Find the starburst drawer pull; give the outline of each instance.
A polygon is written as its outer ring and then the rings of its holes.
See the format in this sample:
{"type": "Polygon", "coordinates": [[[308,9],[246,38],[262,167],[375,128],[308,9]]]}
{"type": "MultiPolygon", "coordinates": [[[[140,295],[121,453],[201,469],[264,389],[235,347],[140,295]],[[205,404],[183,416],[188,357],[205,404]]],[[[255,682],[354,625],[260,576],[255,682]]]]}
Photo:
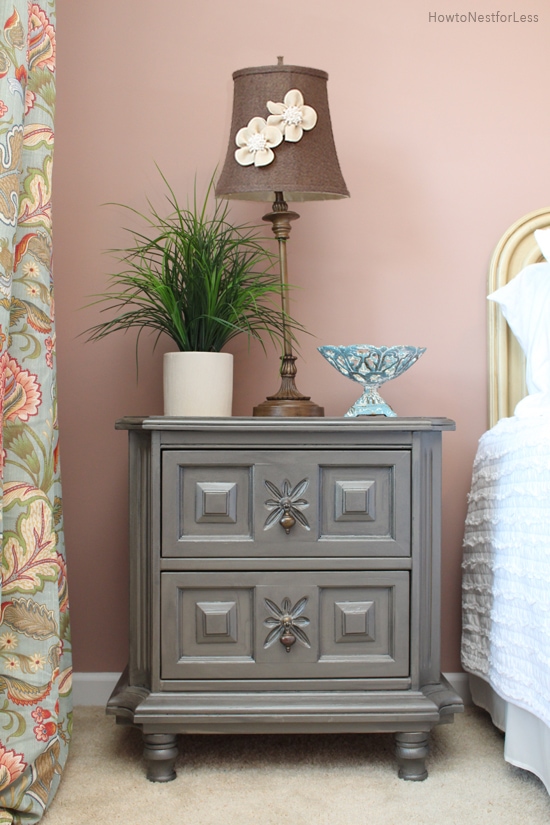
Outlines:
{"type": "Polygon", "coordinates": [[[288,653],[297,640],[307,648],[312,647],[306,634],[302,629],[310,624],[310,620],[302,614],[308,602],[308,597],[303,597],[293,607],[290,598],[285,597],[279,608],[271,599],[265,598],[264,602],[271,615],[263,621],[265,626],[271,628],[264,642],[264,648],[270,647],[275,641],[279,640],[288,653]]]}
{"type": "Polygon", "coordinates": [[[270,481],[265,480],[265,485],[274,498],[265,501],[265,506],[272,510],[265,522],[264,529],[268,529],[278,522],[284,529],[288,535],[290,530],[298,521],[307,531],[311,528],[301,509],[309,507],[309,502],[301,497],[309,485],[308,479],[303,479],[292,488],[289,480],[285,478],[280,489],[270,481]]]}

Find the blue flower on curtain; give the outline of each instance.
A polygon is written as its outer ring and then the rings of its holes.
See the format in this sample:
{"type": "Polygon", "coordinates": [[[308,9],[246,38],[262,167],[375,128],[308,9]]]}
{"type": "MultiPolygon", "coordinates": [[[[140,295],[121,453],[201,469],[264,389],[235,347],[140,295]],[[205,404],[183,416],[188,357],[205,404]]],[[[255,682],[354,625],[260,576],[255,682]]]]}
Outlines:
{"type": "Polygon", "coordinates": [[[71,698],[71,650],[59,467],[52,256],[52,174],[55,92],[55,0],[34,3],[27,0],[10,0],[0,11],[0,499],[1,548],[0,575],[0,825],[38,822],[56,792],[66,758],[72,725],[71,698]]]}

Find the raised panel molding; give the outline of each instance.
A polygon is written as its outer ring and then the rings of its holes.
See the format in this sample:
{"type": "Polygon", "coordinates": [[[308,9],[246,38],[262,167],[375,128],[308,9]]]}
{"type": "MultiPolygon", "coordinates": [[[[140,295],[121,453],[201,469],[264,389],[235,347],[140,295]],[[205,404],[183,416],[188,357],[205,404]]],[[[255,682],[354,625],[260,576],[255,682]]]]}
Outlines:
{"type": "Polygon", "coordinates": [[[237,484],[230,482],[197,482],[196,487],[196,522],[201,523],[237,523],[237,484]]]}
{"type": "Polygon", "coordinates": [[[346,541],[353,545],[358,541],[369,555],[390,556],[410,555],[410,505],[410,455],[406,452],[375,451],[372,455],[357,455],[355,462],[343,463],[320,461],[321,499],[320,538],[324,541],[346,541]]]}
{"type": "Polygon", "coordinates": [[[373,641],[375,637],[375,604],[371,601],[359,601],[355,602],[335,602],[335,642],[373,641]]]}
{"type": "Polygon", "coordinates": [[[163,527],[162,536],[162,555],[175,557],[194,555],[198,552],[216,555],[215,544],[229,542],[252,542],[252,506],[251,495],[253,479],[252,467],[247,461],[222,464],[220,456],[209,453],[193,453],[186,462],[186,453],[173,453],[169,452],[163,456],[163,497],[161,502],[163,527]],[[202,550],[197,550],[197,544],[204,546],[202,550]]]}
{"type": "Polygon", "coordinates": [[[356,520],[360,518],[371,521],[376,521],[376,508],[375,504],[376,484],[373,480],[351,480],[349,481],[336,481],[335,486],[335,521],[350,520],[356,520]]]}
{"type": "Polygon", "coordinates": [[[196,602],[196,636],[197,644],[206,643],[237,643],[237,607],[235,602],[196,602]]]}
{"type": "Polygon", "coordinates": [[[245,662],[253,663],[253,649],[254,643],[252,625],[254,595],[252,587],[237,587],[209,586],[209,577],[182,577],[178,574],[167,573],[161,576],[163,614],[165,618],[160,650],[163,678],[173,678],[182,674],[191,675],[194,666],[207,665],[210,669],[228,667],[228,663],[245,662]]]}

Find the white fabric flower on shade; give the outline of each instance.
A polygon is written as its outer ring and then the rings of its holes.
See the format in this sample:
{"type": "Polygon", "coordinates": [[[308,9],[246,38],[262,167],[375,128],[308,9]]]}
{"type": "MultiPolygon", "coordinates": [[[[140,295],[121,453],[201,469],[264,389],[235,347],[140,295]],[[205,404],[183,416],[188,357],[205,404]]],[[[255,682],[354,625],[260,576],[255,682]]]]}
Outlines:
{"type": "Polygon", "coordinates": [[[240,165],[246,166],[250,165],[263,166],[270,164],[274,158],[273,148],[282,142],[283,136],[279,128],[267,123],[263,117],[254,117],[249,121],[248,126],[240,129],[236,136],[236,142],[239,147],[235,153],[235,158],[240,165]]]}
{"type": "Polygon", "coordinates": [[[287,92],[282,103],[276,103],[268,100],[267,107],[271,114],[267,120],[268,125],[277,127],[284,136],[286,141],[297,142],[302,138],[303,132],[313,129],[317,121],[317,113],[311,106],[305,105],[302,93],[295,88],[287,92]]]}

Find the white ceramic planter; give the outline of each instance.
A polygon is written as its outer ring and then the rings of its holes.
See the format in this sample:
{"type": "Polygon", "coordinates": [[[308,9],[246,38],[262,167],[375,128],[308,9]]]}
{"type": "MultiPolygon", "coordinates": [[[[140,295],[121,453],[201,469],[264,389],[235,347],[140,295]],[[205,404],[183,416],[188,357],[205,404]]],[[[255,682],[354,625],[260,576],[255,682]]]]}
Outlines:
{"type": "Polygon", "coordinates": [[[184,416],[217,417],[232,416],[233,377],[233,355],[228,353],[192,352],[172,352],[164,354],[164,414],[168,416],[184,416]]]}

